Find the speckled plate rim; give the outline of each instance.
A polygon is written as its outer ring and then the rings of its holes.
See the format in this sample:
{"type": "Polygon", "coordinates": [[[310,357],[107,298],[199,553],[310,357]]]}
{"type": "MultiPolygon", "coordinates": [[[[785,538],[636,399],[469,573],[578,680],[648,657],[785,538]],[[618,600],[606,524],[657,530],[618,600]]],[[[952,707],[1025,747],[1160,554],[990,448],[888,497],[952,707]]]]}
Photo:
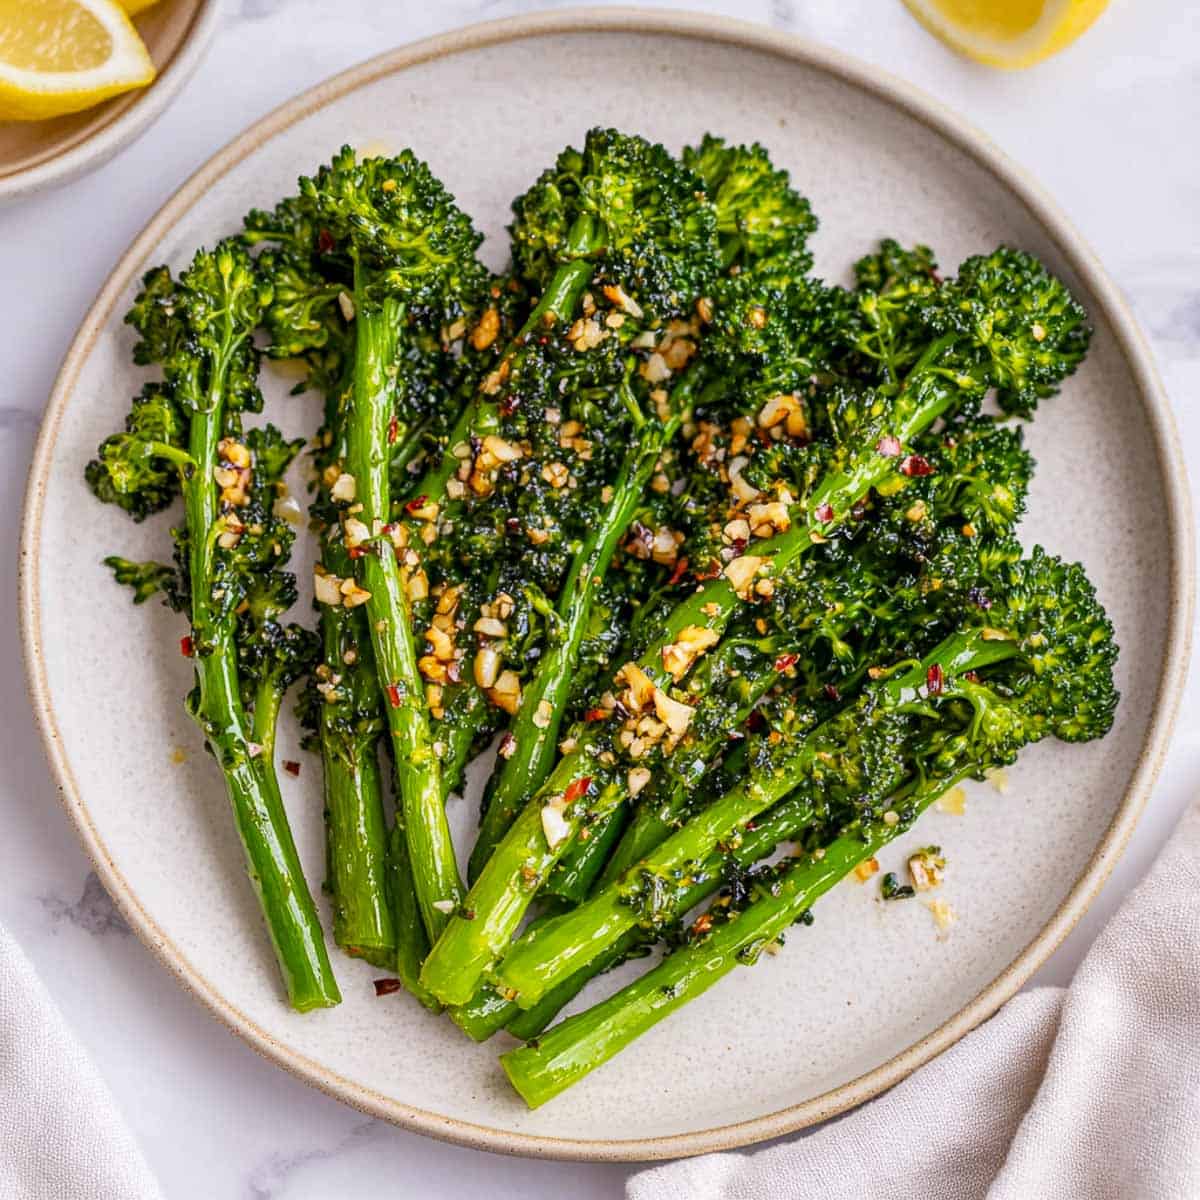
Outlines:
{"type": "Polygon", "coordinates": [[[186,34],[174,53],[149,86],[134,98],[132,103],[79,142],[33,166],[0,175],[0,203],[26,196],[66,182],[99,166],[137,138],[167,109],[199,64],[216,28],[222,0],[202,0],[191,20],[186,34]]]}
{"type": "Polygon", "coordinates": [[[1185,467],[1172,413],[1147,345],[1118,290],[1055,203],[988,138],[919,90],[868,65],[798,37],[713,15],[618,8],[542,13],[476,25],[382,54],[301,94],[259,121],[210,159],[151,220],[114,269],[75,336],[53,389],[36,447],[25,499],[20,548],[19,605],[28,689],[61,798],[100,877],[124,917],[165,966],[222,1021],[261,1054],[303,1080],[355,1108],[413,1131],[473,1148],[547,1158],[598,1161],[648,1161],[730,1149],[790,1133],[856,1106],[894,1085],[984,1021],[1019,989],[1065,938],[1105,882],[1137,822],[1168,746],[1188,666],[1194,597],[1192,514],[1185,467]],[[49,464],[78,376],[102,328],[160,238],[211,186],[264,142],[344,94],[416,64],[528,37],[591,32],[674,35],[763,52],[828,74],[904,111],[969,155],[1027,205],[1089,291],[1112,330],[1137,384],[1162,475],[1171,555],[1167,639],[1153,716],[1128,791],[1090,861],[1053,917],[997,978],[940,1027],[875,1069],[809,1100],[754,1119],[687,1133],[645,1139],[591,1140],[528,1135],[457,1120],[390,1099],[329,1070],[282,1043],[229,1002],[213,983],[197,972],[146,911],[99,836],[74,777],[52,708],[43,657],[36,562],[49,464]]]}

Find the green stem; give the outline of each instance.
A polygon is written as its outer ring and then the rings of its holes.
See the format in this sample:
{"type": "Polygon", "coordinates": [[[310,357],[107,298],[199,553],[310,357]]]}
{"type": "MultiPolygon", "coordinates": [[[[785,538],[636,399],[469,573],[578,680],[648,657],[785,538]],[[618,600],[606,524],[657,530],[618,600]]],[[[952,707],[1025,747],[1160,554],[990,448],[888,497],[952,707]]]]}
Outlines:
{"type": "Polygon", "coordinates": [[[328,883],[334,902],[334,935],[336,943],[351,956],[361,957],[378,966],[390,965],[396,950],[394,922],[387,889],[387,832],[384,817],[376,738],[327,737],[323,729],[324,789],[327,838],[328,883]]]}
{"type": "MultiPolygon", "coordinates": [[[[472,917],[452,921],[429,955],[422,970],[422,982],[447,1005],[464,1004],[472,998],[482,977],[493,966],[508,945],[537,890],[557,860],[558,852],[549,848],[543,829],[540,807],[531,803],[522,811],[471,890],[467,904],[472,917]]],[[[597,781],[602,796],[596,803],[598,809],[609,811],[621,800],[614,784],[600,775],[604,768],[597,763],[597,781]]],[[[557,767],[546,786],[556,785],[560,773],[557,767]]]]}
{"type": "Polygon", "coordinates": [[[268,763],[273,764],[275,751],[278,717],[282,706],[283,694],[269,674],[259,684],[254,693],[250,739],[262,748],[261,757],[268,763]]]}
{"type": "MultiPolygon", "coordinates": [[[[619,937],[645,919],[634,902],[651,879],[669,893],[691,864],[700,864],[722,843],[743,835],[746,825],[792,790],[822,745],[823,725],[792,745],[783,744],[771,757],[769,767],[756,771],[700,813],[622,876],[574,910],[524,935],[511,947],[497,971],[498,982],[513,992],[520,1007],[532,1007],[551,989],[583,967],[619,937]]],[[[1008,640],[988,640],[977,630],[952,634],[922,661],[891,677],[867,698],[874,711],[901,709],[920,693],[931,665],[938,664],[949,678],[1012,656],[1015,645],[1008,640]]],[[[834,721],[855,716],[852,710],[844,710],[834,721]]],[[[660,922],[663,914],[655,911],[653,921],[660,922]]]]}
{"type": "Polygon", "coordinates": [[[610,860],[610,856],[626,830],[629,818],[628,805],[622,805],[593,827],[583,831],[555,866],[543,889],[543,894],[566,900],[576,904],[585,899],[597,878],[610,860]]]}
{"type": "MultiPolygon", "coordinates": [[[[440,765],[434,746],[415,649],[410,603],[395,555],[386,541],[358,560],[361,584],[370,595],[365,605],[391,739],[401,823],[404,828],[421,917],[431,938],[436,937],[463,896],[443,800],[440,765]]],[[[354,380],[346,427],[347,467],[355,482],[358,517],[370,530],[389,521],[390,501],[388,427],[392,411],[393,376],[404,310],[394,299],[375,308],[357,291],[354,380]]]]}
{"type": "Polygon", "coordinates": [[[610,501],[573,559],[561,591],[552,640],[532,679],[524,686],[520,705],[510,728],[513,752],[504,762],[488,803],[470,862],[469,879],[477,878],[500,839],[549,774],[557,751],[558,737],[577,660],[592,614],[595,597],[663,449],[679,428],[679,420],[675,419],[640,436],[625,457],[610,501]]]}
{"type": "Polygon", "coordinates": [[[517,1009],[514,1003],[508,1000],[496,989],[485,983],[467,1004],[456,1006],[448,1010],[450,1018],[475,1042],[484,1042],[505,1026],[517,1009]]]}
{"type": "Polygon", "coordinates": [[[421,965],[428,952],[429,942],[418,905],[406,840],[400,825],[394,825],[389,836],[389,877],[392,902],[396,949],[394,964],[398,976],[407,991],[429,1010],[436,1012],[441,1011],[441,1004],[421,984],[419,980],[421,965]]]}
{"type": "MultiPolygon", "coordinates": [[[[813,820],[812,806],[806,793],[800,791],[783,800],[744,834],[740,843],[729,855],[716,851],[699,867],[689,872],[692,882],[672,897],[669,908],[663,915],[663,921],[677,921],[695,906],[727,883],[731,864],[744,868],[771,854],[780,843],[801,833],[813,820]]],[[[535,1005],[524,1011],[511,999],[506,1010],[491,1017],[523,1041],[536,1037],[591,979],[640,952],[645,953],[658,934],[636,927],[627,931],[602,953],[552,989],[535,1005]]],[[[494,995],[501,995],[500,989],[487,984],[494,995]]]]}
{"type": "MultiPolygon", "coordinates": [[[[191,709],[224,773],[229,798],[246,857],[248,872],[265,917],[290,1002],[299,1012],[335,1005],[342,999],[328,958],[324,937],[280,797],[273,762],[264,755],[251,756],[247,731],[249,724],[239,695],[232,615],[213,603],[213,530],[220,518],[213,474],[223,423],[223,398],[217,381],[206,410],[194,413],[190,431],[190,452],[196,466],[184,488],[189,554],[194,660],[198,686],[191,709]]],[[[214,380],[223,380],[222,372],[214,370],[214,380]]]]}
{"type": "MultiPolygon", "coordinates": [[[[912,826],[911,821],[891,827],[881,824],[865,833],[859,829],[844,832],[824,848],[822,858],[802,858],[781,866],[757,900],[726,917],[718,911],[712,932],[676,950],[644,975],[599,1004],[564,1021],[531,1043],[500,1057],[511,1082],[532,1109],[541,1105],[604,1063],[667,1016],[707,990],[738,965],[754,965],[764,948],[777,944],[785,931],[808,911],[816,900],[859,865],[912,826]]],[[[958,781],[958,776],[916,788],[906,800],[914,819],[958,781]]]]}
{"type": "Polygon", "coordinates": [[[528,1010],[522,1010],[512,1001],[507,1001],[506,1020],[502,1025],[511,1035],[523,1041],[529,1041],[537,1037],[550,1025],[561,1010],[576,997],[590,980],[639,953],[645,953],[647,942],[639,929],[626,934],[595,960],[547,994],[539,1004],[528,1010]]]}
{"type": "MultiPolygon", "coordinates": [[[[485,982],[466,1004],[451,1007],[447,1013],[455,1023],[474,1040],[478,1042],[484,1041],[504,1026],[517,1009],[515,1004],[506,998],[494,987],[485,982]]],[[[550,920],[559,909],[552,909],[540,915],[532,922],[531,926],[550,920]]]]}

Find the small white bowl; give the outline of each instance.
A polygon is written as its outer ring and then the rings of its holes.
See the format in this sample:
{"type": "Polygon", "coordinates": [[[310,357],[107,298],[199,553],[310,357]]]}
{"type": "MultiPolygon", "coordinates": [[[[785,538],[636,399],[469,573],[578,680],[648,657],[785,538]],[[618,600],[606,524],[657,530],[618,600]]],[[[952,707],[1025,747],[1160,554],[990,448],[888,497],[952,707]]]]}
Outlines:
{"type": "Polygon", "coordinates": [[[171,103],[198,64],[216,26],[220,0],[165,0],[133,18],[159,74],[148,87],[127,92],[86,111],[38,122],[0,122],[0,203],[64,182],[97,167],[139,136],[171,103]]]}

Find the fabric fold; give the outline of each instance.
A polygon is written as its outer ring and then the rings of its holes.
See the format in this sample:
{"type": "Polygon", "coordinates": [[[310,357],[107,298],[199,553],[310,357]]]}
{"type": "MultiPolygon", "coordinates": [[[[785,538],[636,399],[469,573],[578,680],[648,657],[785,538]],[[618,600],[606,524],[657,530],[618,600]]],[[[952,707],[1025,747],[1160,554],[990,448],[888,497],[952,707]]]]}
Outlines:
{"type": "Polygon", "coordinates": [[[0,1132],[0,1200],[162,1200],[161,1192],[103,1080],[50,997],[20,946],[0,927],[0,1132]]]}

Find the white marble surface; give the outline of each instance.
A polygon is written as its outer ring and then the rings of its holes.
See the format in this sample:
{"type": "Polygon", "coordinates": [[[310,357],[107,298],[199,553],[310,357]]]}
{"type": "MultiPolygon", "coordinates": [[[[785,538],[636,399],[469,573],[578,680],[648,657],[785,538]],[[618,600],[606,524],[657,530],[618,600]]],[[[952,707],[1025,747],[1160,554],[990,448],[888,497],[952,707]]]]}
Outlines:
{"type": "MultiPolygon", "coordinates": [[[[483,1155],[409,1135],[344,1108],[263,1062],[189,1000],[124,927],[88,866],[59,807],[25,703],[16,630],[14,573],[1,596],[0,757],[7,769],[0,790],[0,918],[21,941],[111,1085],[170,1200],[304,1200],[337,1196],[408,1196],[450,1200],[486,1191],[496,1200],[574,1195],[575,1200],[619,1196],[626,1167],[532,1163],[483,1155]]],[[[1200,473],[1200,413],[1186,401],[1200,384],[1200,165],[1193,148],[1200,103],[1200,11],[1172,0],[1115,0],[1108,14],[1078,46],[1031,74],[992,73],[953,57],[925,35],[894,0],[694,0],[689,6],[757,20],[831,44],[907,78],[965,114],[1035,174],[1066,209],[1132,301],[1158,356],[1194,472],[1200,473]]],[[[0,209],[3,272],[0,290],[0,451],[5,553],[14,564],[21,489],[38,422],[61,356],[97,288],[129,239],[188,174],[244,125],[304,87],[377,51],[459,25],[541,6],[507,0],[446,0],[438,5],[396,0],[227,0],[222,24],[206,61],[174,106],[143,139],[97,173],[56,192],[0,209]]],[[[1088,916],[1038,976],[1040,982],[1064,983],[1104,920],[1142,874],[1200,779],[1199,685],[1194,672],[1172,752],[1130,848],[1088,916]]]]}

